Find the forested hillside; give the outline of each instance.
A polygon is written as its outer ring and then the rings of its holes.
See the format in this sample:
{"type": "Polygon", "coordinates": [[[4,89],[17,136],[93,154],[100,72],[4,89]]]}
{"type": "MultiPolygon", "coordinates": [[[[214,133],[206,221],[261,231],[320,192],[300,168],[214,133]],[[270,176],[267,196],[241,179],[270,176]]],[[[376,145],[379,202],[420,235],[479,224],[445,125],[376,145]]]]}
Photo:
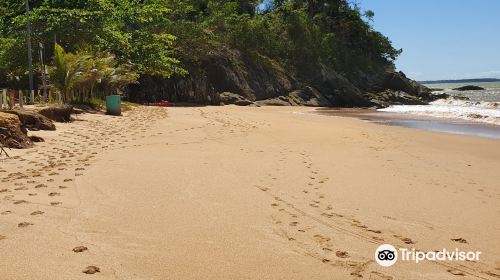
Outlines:
{"type": "MultiPolygon", "coordinates": [[[[36,71],[35,86],[40,85],[39,44],[43,43],[46,62],[53,70],[48,82],[58,85],[66,83],[66,91],[77,87],[99,87],[103,79],[96,77],[106,77],[104,67],[100,67],[108,56],[126,77],[127,90],[132,100],[168,99],[172,101],[214,104],[229,103],[242,99],[252,102],[258,100],[263,104],[288,105],[357,106],[384,105],[390,103],[422,103],[430,98],[428,90],[409,80],[401,73],[394,73],[394,61],[402,51],[393,47],[389,39],[372,28],[375,13],[361,10],[355,2],[344,0],[280,0],[260,2],[247,0],[232,1],[200,0],[30,0],[34,67],[36,71]],[[79,77],[77,82],[58,81],[57,73],[56,44],[73,59],[73,72],[79,77]],[[81,57],[86,57],[87,64],[79,63],[81,57]],[[132,82],[137,73],[138,83],[132,82]]],[[[28,88],[28,67],[26,45],[26,13],[24,0],[1,0],[0,5],[0,87],[28,88]]]]}

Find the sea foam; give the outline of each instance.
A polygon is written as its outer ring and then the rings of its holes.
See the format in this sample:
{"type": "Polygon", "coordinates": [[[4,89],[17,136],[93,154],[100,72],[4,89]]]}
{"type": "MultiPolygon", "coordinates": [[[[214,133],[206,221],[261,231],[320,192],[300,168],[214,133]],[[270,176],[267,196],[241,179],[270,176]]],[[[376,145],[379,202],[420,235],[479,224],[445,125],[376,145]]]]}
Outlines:
{"type": "Polygon", "coordinates": [[[459,100],[450,98],[452,99],[444,99],[435,101],[428,105],[396,105],[381,109],[379,111],[399,113],[407,113],[411,114],[441,118],[458,119],[500,125],[500,102],[485,102],[477,101],[459,100]]]}

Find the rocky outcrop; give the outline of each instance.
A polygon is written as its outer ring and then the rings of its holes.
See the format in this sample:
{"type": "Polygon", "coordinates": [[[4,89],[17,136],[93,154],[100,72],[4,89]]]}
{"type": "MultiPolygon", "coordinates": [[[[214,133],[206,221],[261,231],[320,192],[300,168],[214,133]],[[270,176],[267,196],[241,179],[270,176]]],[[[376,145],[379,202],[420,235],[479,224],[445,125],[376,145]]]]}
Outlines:
{"type": "Polygon", "coordinates": [[[71,114],[73,113],[73,106],[68,105],[64,105],[62,106],[52,106],[44,108],[37,110],[38,114],[42,115],[49,119],[53,121],[60,122],[70,122],[71,118],[71,114]]]}
{"type": "Polygon", "coordinates": [[[33,144],[29,137],[27,136],[27,132],[24,128],[23,130],[21,122],[16,114],[11,114],[3,112],[0,112],[0,143],[4,146],[11,148],[15,148],[20,149],[31,147],[33,144]]]}
{"type": "Polygon", "coordinates": [[[288,95],[257,101],[255,102],[260,105],[275,106],[302,106],[325,107],[331,107],[332,103],[321,93],[316,89],[309,86],[304,87],[304,88],[290,92],[288,95]]]}
{"type": "Polygon", "coordinates": [[[306,83],[309,84],[325,97],[324,98],[330,102],[330,106],[341,107],[362,107],[369,106],[370,102],[363,95],[359,88],[354,85],[344,77],[332,69],[324,65],[320,64],[318,67],[318,71],[311,75],[311,78],[306,80],[306,83]]]}
{"type": "Polygon", "coordinates": [[[155,102],[161,100],[168,100],[172,102],[182,102],[217,105],[221,104],[220,94],[226,92],[237,94],[250,101],[260,100],[284,95],[297,88],[295,79],[289,75],[278,65],[266,58],[255,56],[226,48],[213,49],[205,55],[204,60],[188,68],[190,74],[184,77],[174,76],[169,79],[152,76],[142,76],[138,84],[130,87],[130,100],[141,102],[155,102]]]}
{"type": "Polygon", "coordinates": [[[40,130],[57,130],[54,124],[51,120],[44,116],[35,112],[23,110],[12,110],[10,111],[4,111],[5,113],[17,115],[23,127],[33,131],[40,130]]]}
{"type": "Polygon", "coordinates": [[[138,102],[157,102],[161,100],[167,100],[174,103],[191,103],[216,105],[223,104],[235,104],[243,106],[256,104],[261,105],[287,106],[357,107],[386,106],[393,104],[424,104],[437,98],[430,89],[408,78],[401,72],[384,71],[368,74],[359,73],[360,78],[352,81],[347,79],[328,66],[320,64],[298,77],[294,74],[286,71],[282,66],[270,59],[257,54],[243,53],[239,51],[223,47],[211,50],[201,60],[188,68],[190,74],[184,77],[175,76],[168,79],[150,76],[142,76],[138,84],[130,87],[130,100],[138,102]]]}
{"type": "Polygon", "coordinates": [[[406,105],[427,104],[432,101],[439,99],[448,97],[447,93],[435,93],[430,89],[406,77],[406,75],[402,72],[385,71],[380,73],[370,74],[360,74],[360,79],[356,80],[356,84],[361,90],[365,92],[365,96],[375,107],[385,107],[393,104],[406,105]]]}
{"type": "Polygon", "coordinates": [[[459,88],[455,88],[452,90],[463,91],[467,91],[482,90],[486,90],[483,87],[471,85],[465,85],[467,86],[457,87],[459,88]]]}
{"type": "Polygon", "coordinates": [[[422,105],[427,104],[427,102],[418,97],[414,95],[409,94],[403,91],[386,90],[378,93],[367,93],[367,95],[374,106],[379,107],[386,107],[392,105],[422,105]]]}
{"type": "Polygon", "coordinates": [[[224,92],[220,94],[220,100],[222,105],[234,104],[235,105],[242,106],[246,106],[254,104],[255,103],[237,94],[229,92],[224,92]]]}

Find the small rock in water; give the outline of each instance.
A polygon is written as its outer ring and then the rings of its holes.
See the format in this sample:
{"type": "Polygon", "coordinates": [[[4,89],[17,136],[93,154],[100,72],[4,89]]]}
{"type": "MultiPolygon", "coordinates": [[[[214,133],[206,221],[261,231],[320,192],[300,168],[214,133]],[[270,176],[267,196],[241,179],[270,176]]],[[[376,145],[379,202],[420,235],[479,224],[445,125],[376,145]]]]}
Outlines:
{"type": "Polygon", "coordinates": [[[88,250],[88,248],[84,246],[78,246],[74,248],[73,247],[73,251],[76,253],[78,253],[88,250]]]}
{"type": "Polygon", "coordinates": [[[98,272],[100,272],[100,268],[99,268],[95,266],[89,266],[85,268],[82,272],[86,274],[94,274],[98,272]]]}

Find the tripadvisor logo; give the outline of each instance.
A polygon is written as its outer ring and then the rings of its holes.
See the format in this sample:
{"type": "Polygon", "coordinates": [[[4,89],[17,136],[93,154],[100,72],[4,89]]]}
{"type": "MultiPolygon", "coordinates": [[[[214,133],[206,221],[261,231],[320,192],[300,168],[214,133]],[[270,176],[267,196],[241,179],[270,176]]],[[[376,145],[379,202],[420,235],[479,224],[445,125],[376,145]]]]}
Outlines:
{"type": "Polygon", "coordinates": [[[451,250],[444,249],[437,251],[424,252],[413,249],[401,248],[398,250],[393,246],[389,244],[383,244],[378,247],[375,252],[375,259],[378,264],[382,266],[387,267],[394,265],[397,261],[399,256],[400,261],[410,261],[418,263],[425,260],[432,261],[479,261],[480,255],[483,252],[477,251],[460,251],[459,249],[451,250]]]}
{"type": "Polygon", "coordinates": [[[378,264],[382,266],[387,267],[391,266],[395,264],[398,258],[397,251],[395,247],[389,244],[384,244],[379,246],[375,252],[375,259],[378,264]]]}

